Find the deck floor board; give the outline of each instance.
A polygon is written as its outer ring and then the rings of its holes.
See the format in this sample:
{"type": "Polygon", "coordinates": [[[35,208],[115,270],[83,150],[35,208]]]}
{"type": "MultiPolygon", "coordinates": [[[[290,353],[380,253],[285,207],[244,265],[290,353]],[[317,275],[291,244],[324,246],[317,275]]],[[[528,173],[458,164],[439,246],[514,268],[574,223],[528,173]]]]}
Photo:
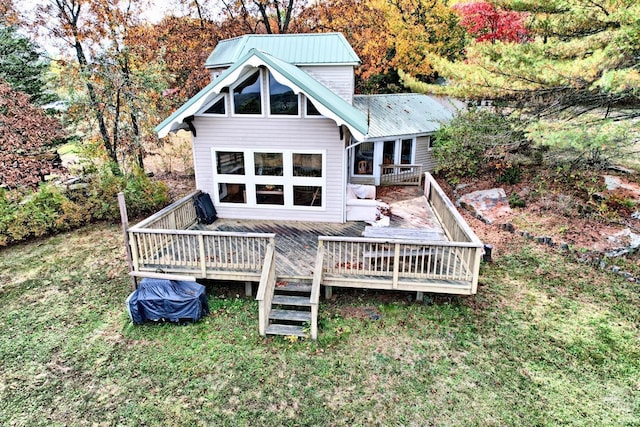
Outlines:
{"type": "MultiPolygon", "coordinates": [[[[276,233],[276,270],[279,277],[300,278],[312,278],[314,269],[318,242],[318,236],[362,237],[368,224],[364,222],[327,223],[292,221],[245,220],[220,218],[205,228],[212,231],[276,233]]],[[[390,226],[395,228],[410,229],[427,229],[443,234],[441,225],[419,188],[415,187],[409,189],[403,189],[401,194],[393,195],[389,198],[383,197],[382,201],[389,204],[391,212],[390,226]]]]}

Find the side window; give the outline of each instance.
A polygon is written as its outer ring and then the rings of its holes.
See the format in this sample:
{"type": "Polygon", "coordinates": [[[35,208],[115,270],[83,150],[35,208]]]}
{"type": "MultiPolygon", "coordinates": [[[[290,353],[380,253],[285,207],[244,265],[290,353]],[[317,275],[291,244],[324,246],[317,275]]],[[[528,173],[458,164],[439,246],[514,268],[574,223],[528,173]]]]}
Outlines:
{"type": "Polygon", "coordinates": [[[310,100],[306,97],[306,115],[309,116],[318,116],[322,115],[320,113],[310,100]]]}
{"type": "Polygon", "coordinates": [[[222,97],[206,110],[205,109],[204,114],[212,114],[223,115],[226,113],[225,104],[225,99],[226,98],[222,97]]]}
{"type": "Polygon", "coordinates": [[[260,72],[257,71],[233,89],[234,114],[262,114],[262,105],[260,72]]]}

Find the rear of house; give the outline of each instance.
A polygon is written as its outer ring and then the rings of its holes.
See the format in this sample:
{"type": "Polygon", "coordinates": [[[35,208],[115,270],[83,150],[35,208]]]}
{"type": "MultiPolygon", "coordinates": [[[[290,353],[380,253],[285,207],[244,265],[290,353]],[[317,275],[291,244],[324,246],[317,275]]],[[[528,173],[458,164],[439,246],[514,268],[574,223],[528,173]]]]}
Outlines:
{"type": "Polygon", "coordinates": [[[410,94],[370,96],[354,95],[354,69],[361,61],[340,33],[320,34],[248,35],[220,42],[205,63],[213,81],[156,128],[161,137],[178,129],[187,129],[192,133],[193,153],[197,188],[211,195],[220,217],[244,219],[300,219],[325,222],[343,222],[347,221],[347,183],[379,185],[384,175],[411,176],[419,181],[423,171],[434,167],[430,151],[431,135],[442,122],[451,119],[452,111],[426,95],[410,94]]]}

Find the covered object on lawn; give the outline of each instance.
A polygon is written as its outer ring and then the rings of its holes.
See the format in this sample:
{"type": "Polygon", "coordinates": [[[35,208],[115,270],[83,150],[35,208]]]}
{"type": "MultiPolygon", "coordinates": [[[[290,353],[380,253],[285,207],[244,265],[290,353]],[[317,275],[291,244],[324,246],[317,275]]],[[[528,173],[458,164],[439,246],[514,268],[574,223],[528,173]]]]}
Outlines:
{"type": "Polygon", "coordinates": [[[186,320],[196,321],[209,313],[209,308],[204,286],[194,282],[179,281],[160,279],[143,278],[137,289],[127,298],[126,303],[129,315],[134,324],[141,324],[149,320],[154,321],[167,320],[175,322],[186,320]]]}

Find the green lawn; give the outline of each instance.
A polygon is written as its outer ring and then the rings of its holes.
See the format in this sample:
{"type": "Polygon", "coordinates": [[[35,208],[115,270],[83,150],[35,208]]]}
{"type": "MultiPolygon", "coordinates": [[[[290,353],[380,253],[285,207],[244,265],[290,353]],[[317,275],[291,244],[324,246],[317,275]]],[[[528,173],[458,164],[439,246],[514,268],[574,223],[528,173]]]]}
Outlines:
{"type": "Polygon", "coordinates": [[[244,288],[208,288],[212,315],[194,325],[131,325],[123,303],[130,291],[118,226],[97,226],[0,251],[0,425],[31,426],[38,425],[263,426],[314,425],[357,426],[487,426],[574,425],[595,426],[640,425],[640,286],[587,265],[576,263],[527,241],[482,268],[480,289],[476,297],[430,297],[423,303],[408,302],[409,295],[337,290],[335,300],[322,304],[319,341],[315,342],[258,337],[256,302],[238,295],[244,288]]]}

